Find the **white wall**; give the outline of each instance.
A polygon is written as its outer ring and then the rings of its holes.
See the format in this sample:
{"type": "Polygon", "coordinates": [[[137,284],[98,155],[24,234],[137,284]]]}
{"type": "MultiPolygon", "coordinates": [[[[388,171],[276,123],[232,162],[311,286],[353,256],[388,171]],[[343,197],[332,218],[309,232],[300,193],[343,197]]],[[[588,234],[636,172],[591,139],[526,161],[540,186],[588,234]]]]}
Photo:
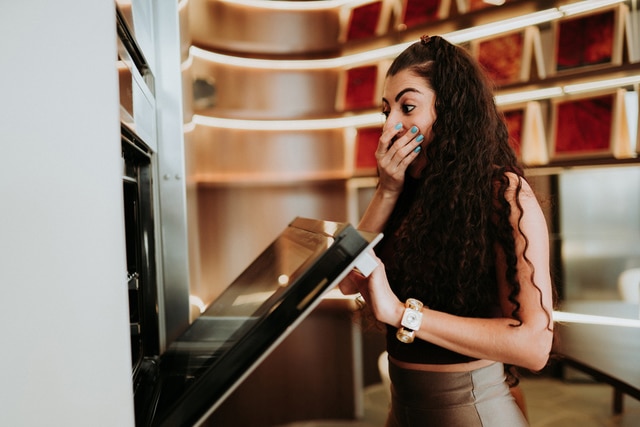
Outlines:
{"type": "Polygon", "coordinates": [[[116,43],[113,0],[90,1],[82,0],[0,0],[0,426],[133,426],[133,414],[123,222],[117,79],[115,67],[116,43]]]}

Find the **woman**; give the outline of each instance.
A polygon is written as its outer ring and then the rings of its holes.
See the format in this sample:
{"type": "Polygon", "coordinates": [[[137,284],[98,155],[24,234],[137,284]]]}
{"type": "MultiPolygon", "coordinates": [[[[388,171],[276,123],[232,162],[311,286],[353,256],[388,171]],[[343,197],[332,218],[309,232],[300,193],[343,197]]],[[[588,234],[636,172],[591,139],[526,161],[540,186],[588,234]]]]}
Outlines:
{"type": "Polygon", "coordinates": [[[494,103],[492,88],[476,61],[466,51],[439,37],[424,36],[396,58],[388,71],[383,92],[383,111],[386,119],[376,152],[379,174],[378,186],[358,228],[386,235],[373,256],[380,264],[366,279],[353,271],[339,287],[346,294],[360,293],[378,321],[386,324],[392,399],[387,426],[465,426],[524,426],[528,423],[509,392],[505,367],[517,366],[536,371],[546,366],[551,346],[553,292],[549,268],[548,232],[543,214],[508,142],[508,131],[494,103]]]}

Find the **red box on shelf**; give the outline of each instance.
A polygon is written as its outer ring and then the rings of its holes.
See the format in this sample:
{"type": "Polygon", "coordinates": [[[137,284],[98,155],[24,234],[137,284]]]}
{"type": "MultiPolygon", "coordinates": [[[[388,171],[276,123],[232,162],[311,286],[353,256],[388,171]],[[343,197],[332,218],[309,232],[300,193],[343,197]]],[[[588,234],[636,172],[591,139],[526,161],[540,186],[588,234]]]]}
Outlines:
{"type": "Polygon", "coordinates": [[[617,89],[596,94],[576,95],[566,99],[553,100],[552,126],[553,136],[551,152],[554,159],[563,159],[593,157],[628,157],[632,155],[629,139],[629,130],[625,108],[625,89],[617,89]]]}
{"type": "Polygon", "coordinates": [[[503,112],[509,135],[509,144],[511,145],[519,159],[521,159],[522,131],[524,124],[524,118],[525,114],[524,109],[519,108],[503,112]]]}
{"type": "Polygon", "coordinates": [[[451,0],[403,0],[401,3],[400,19],[397,26],[401,29],[410,28],[429,23],[438,21],[447,18],[449,14],[451,6],[451,0]]]}
{"type": "Polygon", "coordinates": [[[529,81],[531,75],[532,64],[534,57],[539,77],[545,77],[546,74],[539,31],[538,27],[528,27],[521,30],[514,31],[497,36],[473,40],[470,45],[472,54],[476,57],[496,85],[501,86],[529,81]]]}
{"type": "Polygon", "coordinates": [[[625,26],[625,21],[628,11],[627,5],[620,4],[615,6],[561,19],[553,24],[555,36],[554,71],[560,73],[571,70],[590,68],[622,64],[625,26]]]}
{"type": "Polygon", "coordinates": [[[375,157],[375,153],[382,130],[380,126],[375,127],[366,127],[358,128],[356,132],[355,157],[355,167],[356,171],[375,172],[377,168],[377,162],[375,157]]]}
{"type": "Polygon", "coordinates": [[[363,0],[357,3],[347,3],[340,11],[340,30],[339,41],[343,43],[354,40],[364,39],[381,35],[385,33],[389,26],[389,22],[392,4],[387,0],[363,0]]]}
{"type": "Polygon", "coordinates": [[[384,79],[380,75],[380,64],[371,64],[352,68],[342,71],[339,77],[338,86],[338,92],[336,102],[336,109],[339,111],[347,111],[369,109],[379,106],[381,94],[381,83],[384,79]]]}

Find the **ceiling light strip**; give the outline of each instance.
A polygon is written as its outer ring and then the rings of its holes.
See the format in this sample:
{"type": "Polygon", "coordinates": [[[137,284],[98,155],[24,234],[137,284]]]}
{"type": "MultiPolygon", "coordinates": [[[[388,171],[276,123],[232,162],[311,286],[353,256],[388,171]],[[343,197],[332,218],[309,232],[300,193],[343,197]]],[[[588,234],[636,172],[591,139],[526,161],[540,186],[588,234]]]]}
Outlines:
{"type": "Polygon", "coordinates": [[[369,64],[383,59],[395,57],[413,42],[410,42],[387,47],[340,57],[322,59],[300,60],[278,60],[250,58],[233,56],[216,53],[193,46],[190,47],[190,55],[200,58],[210,62],[245,68],[256,68],[266,70],[319,70],[348,68],[365,64],[369,64]]]}
{"type": "Polygon", "coordinates": [[[553,318],[555,322],[560,322],[575,323],[588,324],[612,326],[620,326],[625,327],[640,328],[640,319],[619,318],[615,317],[583,314],[572,312],[553,311],[553,318]]]}
{"type": "Polygon", "coordinates": [[[507,105],[521,102],[525,102],[537,100],[548,99],[561,96],[564,94],[562,87],[551,87],[535,90],[527,91],[496,95],[495,100],[497,105],[507,105]]]}
{"type": "Polygon", "coordinates": [[[583,83],[566,85],[562,87],[552,87],[535,90],[495,95],[496,104],[501,105],[505,105],[522,102],[549,99],[566,95],[571,95],[579,93],[584,93],[593,92],[606,89],[619,88],[640,84],[640,75],[602,80],[595,80],[583,83]]]}
{"type": "Polygon", "coordinates": [[[338,8],[347,5],[357,5],[365,2],[369,0],[318,0],[296,1],[287,1],[271,0],[267,1],[261,0],[215,0],[219,3],[228,3],[234,6],[246,7],[250,7],[258,9],[266,9],[286,11],[287,10],[300,10],[305,11],[324,10],[338,8]]]}
{"type": "Polygon", "coordinates": [[[591,11],[613,5],[622,3],[626,0],[585,0],[583,1],[564,5],[557,8],[562,12],[564,16],[570,16],[591,11]]]}
{"type": "Polygon", "coordinates": [[[571,94],[595,91],[597,90],[615,88],[633,85],[640,83],[640,74],[635,76],[631,76],[612,79],[604,80],[599,80],[583,83],[567,85],[563,87],[563,91],[567,94],[571,94]]]}
{"type": "Polygon", "coordinates": [[[549,9],[525,15],[518,17],[476,26],[448,33],[443,36],[450,42],[459,44],[473,40],[495,35],[523,28],[530,26],[548,22],[562,18],[563,14],[556,8],[549,9]]]}
{"type": "Polygon", "coordinates": [[[352,127],[381,126],[384,122],[384,117],[380,112],[360,115],[325,119],[293,120],[253,120],[222,118],[198,115],[194,115],[192,120],[194,124],[220,128],[263,131],[292,131],[315,130],[325,130],[352,127]]]}

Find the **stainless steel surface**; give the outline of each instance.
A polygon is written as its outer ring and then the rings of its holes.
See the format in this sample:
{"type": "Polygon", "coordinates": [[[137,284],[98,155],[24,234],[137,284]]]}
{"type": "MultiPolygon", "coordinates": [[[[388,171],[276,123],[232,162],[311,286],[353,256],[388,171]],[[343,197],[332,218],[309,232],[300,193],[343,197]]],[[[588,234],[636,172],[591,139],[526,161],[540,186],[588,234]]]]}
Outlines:
{"type": "Polygon", "coordinates": [[[149,285],[156,287],[153,298],[145,303],[150,306],[145,308],[158,314],[153,328],[149,325],[141,332],[159,336],[159,353],[189,326],[189,270],[187,232],[185,171],[182,100],[182,73],[180,61],[180,34],[177,3],[167,2],[154,3],[148,0],[118,1],[118,18],[119,52],[122,60],[121,73],[121,118],[149,150],[149,170],[151,183],[150,208],[155,226],[141,234],[139,245],[145,253],[155,256],[154,263],[157,267],[156,277],[149,285]]]}
{"type": "Polygon", "coordinates": [[[163,292],[159,293],[159,302],[164,318],[164,331],[161,335],[166,341],[160,343],[163,348],[174,340],[189,325],[189,296],[190,282],[186,202],[186,190],[182,98],[182,76],[180,60],[180,33],[178,17],[178,3],[170,2],[148,2],[152,4],[153,22],[153,36],[157,66],[156,77],[156,87],[158,130],[158,155],[156,159],[157,171],[156,182],[158,186],[158,206],[160,218],[158,230],[161,244],[163,292]]]}
{"type": "MultiPolygon", "coordinates": [[[[638,355],[640,351],[640,326],[623,326],[601,323],[590,324],[581,322],[556,322],[554,352],[570,364],[602,381],[612,384],[620,392],[624,392],[640,400],[640,366],[638,362],[638,355]]],[[[637,319],[638,305],[616,301],[609,301],[583,302],[566,302],[562,307],[564,311],[622,319],[637,319]]]]}
{"type": "Polygon", "coordinates": [[[116,19],[118,38],[118,72],[120,87],[120,117],[122,121],[135,131],[137,135],[144,139],[153,150],[157,152],[156,139],[156,118],[155,79],[151,64],[139,45],[134,33],[132,11],[131,7],[127,7],[123,10],[118,6],[116,19]]]}
{"type": "Polygon", "coordinates": [[[559,177],[560,211],[560,220],[565,296],[568,301],[579,299],[621,299],[617,286],[618,276],[626,269],[640,266],[640,174],[638,167],[614,167],[562,172],[559,177]]]}

